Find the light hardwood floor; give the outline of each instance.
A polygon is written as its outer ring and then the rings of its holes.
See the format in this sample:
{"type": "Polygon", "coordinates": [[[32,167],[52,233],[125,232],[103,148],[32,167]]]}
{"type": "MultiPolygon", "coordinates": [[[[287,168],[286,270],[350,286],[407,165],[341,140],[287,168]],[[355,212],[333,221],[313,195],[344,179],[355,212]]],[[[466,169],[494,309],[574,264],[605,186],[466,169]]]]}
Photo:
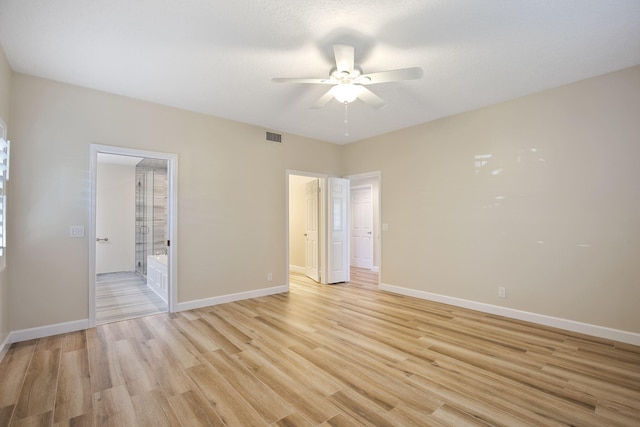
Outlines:
{"type": "Polygon", "coordinates": [[[93,329],[14,344],[0,366],[0,425],[22,426],[79,425],[114,426],[196,426],[207,425],[252,426],[336,426],[359,425],[390,426],[494,425],[511,426],[521,425],[640,426],[640,348],[379,291],[375,285],[375,275],[354,268],[351,284],[321,286],[295,275],[289,293],[236,302],[174,314],[163,314],[103,325],[93,329]]]}

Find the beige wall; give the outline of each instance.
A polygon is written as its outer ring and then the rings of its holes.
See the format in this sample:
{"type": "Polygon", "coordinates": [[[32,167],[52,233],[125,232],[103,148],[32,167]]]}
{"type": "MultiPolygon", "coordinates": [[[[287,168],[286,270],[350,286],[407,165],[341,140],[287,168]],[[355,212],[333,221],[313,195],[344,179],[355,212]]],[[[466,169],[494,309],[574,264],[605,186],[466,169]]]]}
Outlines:
{"type": "Polygon", "coordinates": [[[265,141],[265,129],[14,73],[13,79],[12,156],[12,189],[14,197],[10,213],[9,243],[14,248],[10,273],[13,331],[88,318],[88,269],[87,240],[67,238],[69,224],[89,224],[89,143],[96,143],[178,154],[178,239],[179,251],[178,302],[184,302],[286,284],[285,235],[285,207],[286,169],[320,171],[337,175],[340,171],[340,146],[285,134],[282,145],[265,141]],[[265,275],[273,272],[273,282],[267,282],[265,275]]]}
{"type": "Polygon", "coordinates": [[[0,115],[7,124],[9,124],[10,115],[11,83],[12,71],[3,51],[0,45],[0,115]]]}
{"type": "Polygon", "coordinates": [[[136,231],[135,227],[136,217],[136,165],[127,165],[104,163],[97,163],[96,202],[96,234],[98,238],[109,238],[107,242],[103,241],[96,243],[96,274],[115,272],[136,271],[136,231]]]}
{"type": "MultiPolygon", "coordinates": [[[[11,330],[17,330],[88,318],[87,240],[68,238],[68,226],[89,223],[89,143],[98,143],[179,154],[179,302],[189,301],[285,284],[285,170],[315,171],[337,176],[382,170],[382,222],[390,225],[382,240],[382,281],[387,284],[640,333],[636,305],[640,298],[639,228],[640,136],[640,66],[445,119],[406,129],[342,147],[286,134],[281,145],[264,141],[264,128],[256,127],[9,72],[5,59],[0,58],[0,113],[8,114],[7,89],[11,81],[12,105],[10,131],[13,142],[8,235],[11,291],[11,330]],[[507,288],[507,299],[497,298],[497,286],[507,288]],[[266,282],[267,272],[273,272],[273,282],[266,282]]],[[[0,333],[9,328],[6,278],[0,273],[0,333]]]]}
{"type": "MultiPolygon", "coordinates": [[[[0,48],[0,117],[8,126],[9,137],[11,137],[12,132],[10,120],[10,93],[12,72],[1,46],[0,48]]],[[[9,292],[8,269],[8,263],[4,270],[0,271],[0,355],[2,352],[2,344],[8,336],[11,330],[10,317],[10,301],[9,292]]],[[[10,258],[11,249],[7,248],[7,258],[10,258]]],[[[8,195],[9,203],[11,203],[10,195],[8,195]]],[[[9,188],[7,193],[10,194],[9,188]]]]}
{"type": "Polygon", "coordinates": [[[376,170],[382,170],[382,223],[389,223],[389,230],[383,233],[382,283],[639,333],[638,302],[640,298],[640,111],[640,67],[635,67],[486,108],[384,135],[343,147],[347,174],[376,170]],[[507,299],[497,298],[497,287],[506,287],[507,299]],[[475,156],[491,154],[485,166],[475,156]]]}

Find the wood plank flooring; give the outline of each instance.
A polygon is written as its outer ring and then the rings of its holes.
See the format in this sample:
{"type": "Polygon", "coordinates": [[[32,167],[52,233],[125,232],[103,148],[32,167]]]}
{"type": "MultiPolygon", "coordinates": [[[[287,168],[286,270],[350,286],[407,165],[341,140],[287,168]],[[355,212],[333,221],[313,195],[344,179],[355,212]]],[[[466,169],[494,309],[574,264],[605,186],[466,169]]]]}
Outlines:
{"type": "Polygon", "coordinates": [[[376,290],[376,275],[354,268],[351,283],[321,287],[301,276],[293,276],[290,293],[241,301],[173,314],[162,314],[102,325],[93,329],[14,344],[0,365],[0,426],[357,426],[362,425],[385,426],[522,426],[640,426],[640,347],[574,334],[376,290]]]}
{"type": "Polygon", "coordinates": [[[125,320],[169,311],[167,304],[147,286],[145,280],[133,272],[116,272],[96,275],[96,321],[98,325],[111,322],[125,320]]]}

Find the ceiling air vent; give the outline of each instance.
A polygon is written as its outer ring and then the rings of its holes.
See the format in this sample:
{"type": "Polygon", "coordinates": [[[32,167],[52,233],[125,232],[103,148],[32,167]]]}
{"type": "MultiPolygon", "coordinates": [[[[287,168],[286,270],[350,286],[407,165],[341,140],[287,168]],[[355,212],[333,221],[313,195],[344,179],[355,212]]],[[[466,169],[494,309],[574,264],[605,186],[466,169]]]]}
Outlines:
{"type": "Polygon", "coordinates": [[[280,134],[275,133],[267,131],[266,134],[266,140],[281,143],[282,141],[282,135],[280,134]]]}

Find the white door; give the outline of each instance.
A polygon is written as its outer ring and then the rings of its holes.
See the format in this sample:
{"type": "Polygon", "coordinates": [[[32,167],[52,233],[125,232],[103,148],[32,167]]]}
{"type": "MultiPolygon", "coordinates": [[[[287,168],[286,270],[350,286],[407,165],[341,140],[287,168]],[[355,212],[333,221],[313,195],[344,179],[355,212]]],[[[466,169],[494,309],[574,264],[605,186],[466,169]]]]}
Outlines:
{"type": "Polygon", "coordinates": [[[351,266],[370,269],[373,267],[373,213],[372,190],[369,185],[368,187],[356,188],[351,190],[351,266]]]}
{"type": "Polygon", "coordinates": [[[319,248],[319,219],[318,215],[319,209],[319,179],[315,179],[306,184],[305,209],[305,273],[308,277],[317,282],[320,281],[319,248]]]}
{"type": "Polygon", "coordinates": [[[328,178],[327,192],[328,196],[328,222],[327,245],[327,283],[333,283],[346,282],[350,280],[349,263],[350,259],[349,248],[349,223],[348,219],[349,203],[349,193],[350,185],[348,179],[334,178],[328,178]]]}

